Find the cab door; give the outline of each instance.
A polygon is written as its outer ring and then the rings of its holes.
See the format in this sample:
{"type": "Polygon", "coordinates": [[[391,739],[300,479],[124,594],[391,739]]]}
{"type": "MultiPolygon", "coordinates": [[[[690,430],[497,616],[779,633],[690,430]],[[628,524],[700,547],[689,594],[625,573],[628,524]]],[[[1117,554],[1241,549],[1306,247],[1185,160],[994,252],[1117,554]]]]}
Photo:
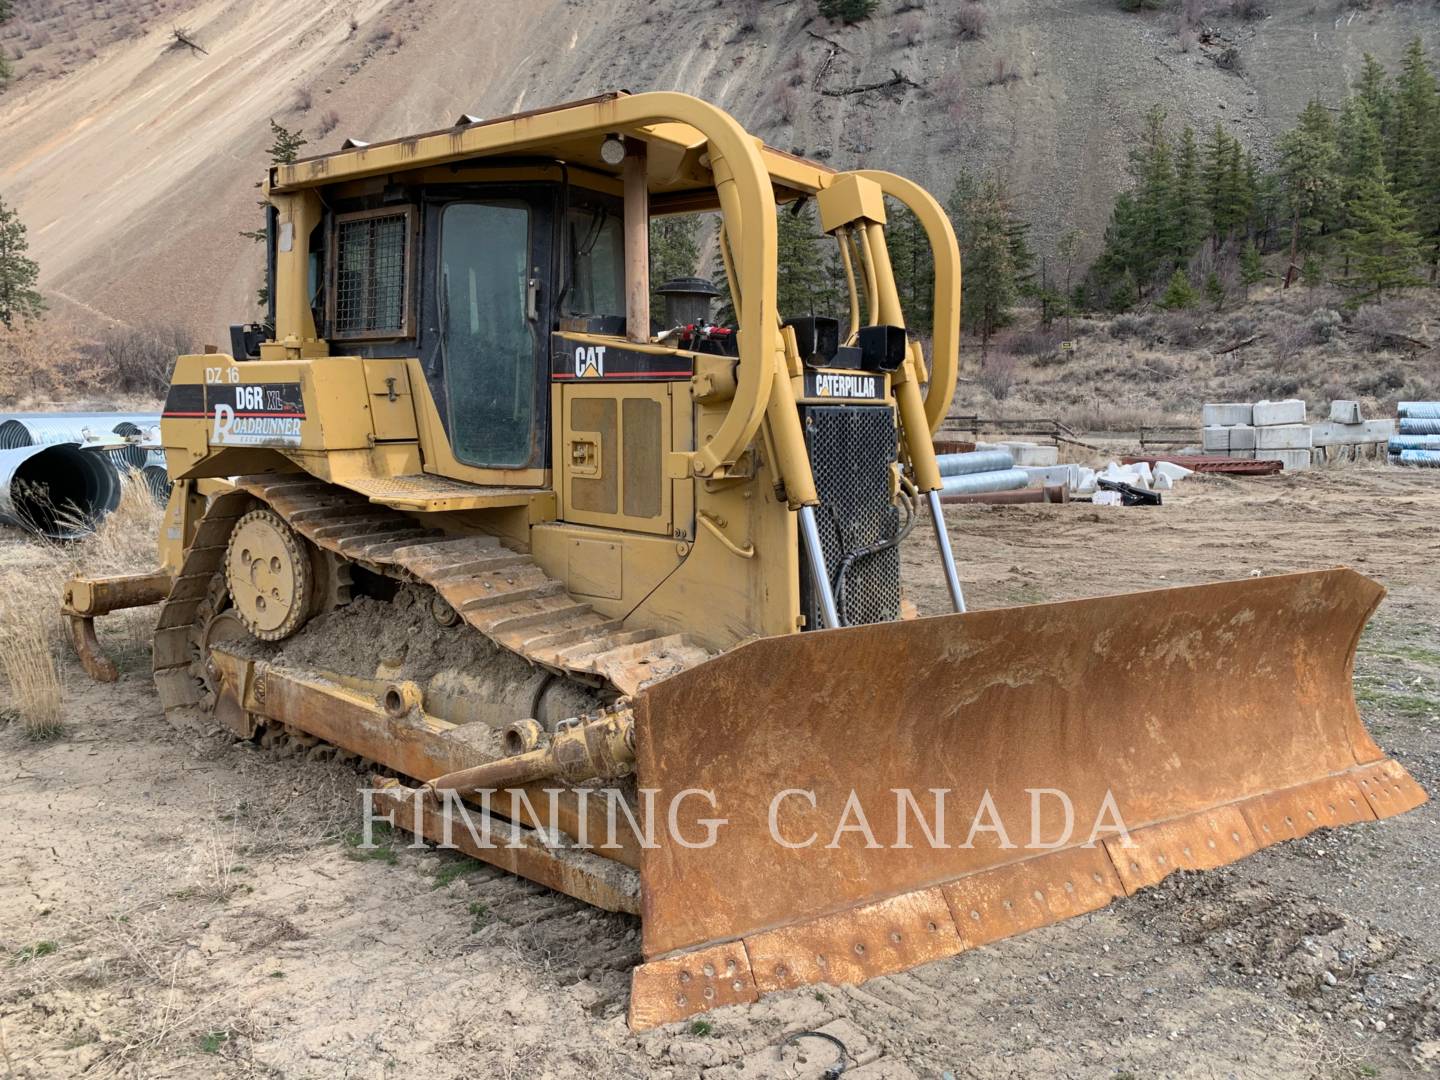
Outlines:
{"type": "Polygon", "coordinates": [[[533,191],[458,197],[427,206],[427,275],[426,332],[422,350],[427,381],[444,425],[451,453],[459,464],[479,469],[520,470],[544,468],[547,443],[546,393],[549,304],[551,209],[549,201],[533,191]]]}

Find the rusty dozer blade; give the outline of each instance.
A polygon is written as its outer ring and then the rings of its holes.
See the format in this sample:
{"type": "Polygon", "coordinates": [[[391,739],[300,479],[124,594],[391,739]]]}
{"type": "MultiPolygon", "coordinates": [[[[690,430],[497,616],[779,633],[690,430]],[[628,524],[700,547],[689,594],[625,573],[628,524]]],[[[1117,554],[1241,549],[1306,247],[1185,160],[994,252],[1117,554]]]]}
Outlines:
{"type": "Polygon", "coordinates": [[[1389,816],[1425,802],[1425,792],[1375,745],[1362,726],[1350,687],[1357,640],[1384,589],[1350,570],[1338,569],[995,610],[759,640],[650,687],[635,698],[637,770],[642,788],[657,790],[655,815],[678,811],[642,859],[643,963],[634,973],[630,1023],[642,1029],[773,990],[820,982],[849,983],[906,968],[1099,908],[1181,869],[1209,869],[1318,828],[1389,816]],[[707,846],[704,818],[721,820],[707,846]]]}

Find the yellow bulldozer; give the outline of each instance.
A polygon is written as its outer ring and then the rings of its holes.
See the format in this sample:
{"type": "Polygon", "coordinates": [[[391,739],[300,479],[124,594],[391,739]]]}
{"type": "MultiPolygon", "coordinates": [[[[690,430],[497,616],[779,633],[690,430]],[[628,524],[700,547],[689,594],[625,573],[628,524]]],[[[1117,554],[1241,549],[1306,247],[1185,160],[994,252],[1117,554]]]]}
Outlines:
{"type": "Polygon", "coordinates": [[[161,569],[146,576],[70,581],[63,605],[77,653],[95,678],[114,679],[92,620],[118,608],[159,603],[153,674],[167,716],[319,756],[342,754],[371,773],[368,813],[592,904],[642,917],[644,963],[634,971],[630,1023],[640,1029],[804,984],[858,982],[1096,909],[1180,870],[1212,868],[1315,829],[1389,816],[1422,803],[1426,794],[1364,731],[1349,687],[1357,639],[1383,590],[1345,568],[968,614],[945,526],[933,436],[949,409],[959,366],[960,251],[945,212],[919,185],[885,171],[841,171],[765,146],[719,108],[680,93],[612,94],[275,165],[266,179],[269,321],[232,330],[231,350],[178,358],[161,425],[173,490],[159,540],[161,569]],[[711,324],[704,281],[673,287],[671,318],[652,311],[648,239],[652,216],[712,213],[736,327],[711,324]],[[849,312],[797,316],[777,309],[777,215],[809,200],[846,273],[849,312]],[[934,267],[933,326],[907,327],[886,246],[887,199],[910,210],[927,236],[934,267]],[[900,543],[927,517],[955,613],[916,619],[901,598],[900,543]]]}

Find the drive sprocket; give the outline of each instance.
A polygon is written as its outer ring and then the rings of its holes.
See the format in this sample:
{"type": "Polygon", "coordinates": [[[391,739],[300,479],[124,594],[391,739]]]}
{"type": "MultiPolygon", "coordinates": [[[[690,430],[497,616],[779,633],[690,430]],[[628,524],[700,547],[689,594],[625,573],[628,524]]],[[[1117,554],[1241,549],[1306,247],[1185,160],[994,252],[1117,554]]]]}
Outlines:
{"type": "Polygon", "coordinates": [[[312,613],[315,603],[315,577],[306,545],[274,510],[259,508],[246,513],[237,523],[229,538],[225,560],[226,582],[235,614],[255,638],[264,641],[279,641],[295,633],[312,613]]]}

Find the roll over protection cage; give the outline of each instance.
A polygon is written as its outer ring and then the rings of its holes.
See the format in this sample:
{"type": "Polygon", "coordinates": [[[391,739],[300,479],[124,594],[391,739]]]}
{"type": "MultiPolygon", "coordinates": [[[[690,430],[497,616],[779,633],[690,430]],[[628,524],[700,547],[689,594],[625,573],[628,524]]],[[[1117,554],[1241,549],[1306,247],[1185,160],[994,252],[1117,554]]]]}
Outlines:
{"type": "MultiPolygon", "coordinates": [[[[788,379],[790,372],[777,301],[777,244],[775,184],[815,196],[845,180],[895,198],[913,213],[927,234],[935,267],[933,353],[928,378],[918,346],[911,342],[908,361],[893,376],[905,452],[918,490],[928,493],[941,487],[931,437],[945,416],[956,384],[960,319],[960,254],[949,220],[933,196],[911,181],[884,171],[835,172],[767,148],[724,111],[689,94],[658,92],[634,95],[617,94],[388,143],[374,143],[272,169],[266,191],[276,204],[280,252],[272,293],[279,297],[274,348],[292,356],[325,354],[309,314],[305,261],[307,239],[320,211],[314,188],[335,182],[553,144],[558,141],[618,133],[642,140],[688,135],[679,124],[702,136],[726,234],[732,246],[737,283],[738,357],[734,397],[714,436],[690,455],[690,472],[699,477],[723,477],[750,445],[767,415],[771,418],[779,464],[793,509],[818,502],[788,379]]],[[[856,218],[870,295],[870,320],[905,325],[884,243],[883,217],[856,218]]]]}

